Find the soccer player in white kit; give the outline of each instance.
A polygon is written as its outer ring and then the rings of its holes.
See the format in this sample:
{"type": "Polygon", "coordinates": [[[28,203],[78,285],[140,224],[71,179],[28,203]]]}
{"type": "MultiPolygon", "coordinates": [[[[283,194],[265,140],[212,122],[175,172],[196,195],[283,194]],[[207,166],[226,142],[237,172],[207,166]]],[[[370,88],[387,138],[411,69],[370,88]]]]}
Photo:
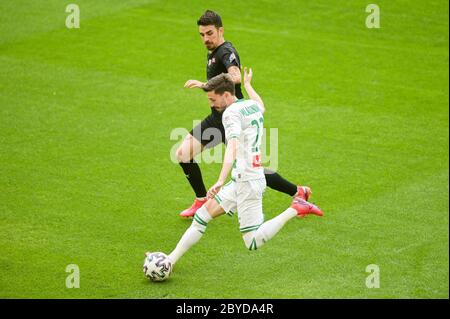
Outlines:
{"type": "Polygon", "coordinates": [[[261,164],[261,144],[264,118],[263,114],[265,110],[263,102],[251,85],[252,71],[244,68],[244,86],[250,98],[249,100],[238,100],[234,94],[234,84],[230,75],[223,73],[211,79],[203,86],[203,90],[207,93],[211,106],[221,111],[225,109],[222,119],[227,143],[222,169],[218,180],[208,191],[209,201],[199,209],[194,216],[192,224],[186,231],[175,248],[168,257],[174,265],[187,250],[199,241],[211,220],[226,213],[231,214],[237,213],[239,221],[239,227],[246,247],[250,250],[255,250],[263,245],[275,235],[284,225],[287,221],[297,216],[302,217],[311,214],[322,216],[322,211],[316,206],[305,200],[306,189],[295,198],[290,207],[280,214],[272,219],[264,222],[262,203],[263,194],[266,187],[266,183],[263,168],[261,164]],[[230,172],[232,177],[230,182],[225,183],[230,172]]]}

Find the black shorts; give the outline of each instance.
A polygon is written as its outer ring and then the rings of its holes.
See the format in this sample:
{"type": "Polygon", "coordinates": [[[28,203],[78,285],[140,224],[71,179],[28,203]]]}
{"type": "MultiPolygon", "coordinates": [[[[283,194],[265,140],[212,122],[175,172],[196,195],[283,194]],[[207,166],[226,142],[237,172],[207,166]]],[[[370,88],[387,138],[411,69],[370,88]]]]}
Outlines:
{"type": "Polygon", "coordinates": [[[211,114],[201,121],[201,123],[194,127],[190,132],[191,135],[200,142],[206,148],[211,148],[225,141],[225,131],[222,122],[221,116],[214,113],[211,114]]]}

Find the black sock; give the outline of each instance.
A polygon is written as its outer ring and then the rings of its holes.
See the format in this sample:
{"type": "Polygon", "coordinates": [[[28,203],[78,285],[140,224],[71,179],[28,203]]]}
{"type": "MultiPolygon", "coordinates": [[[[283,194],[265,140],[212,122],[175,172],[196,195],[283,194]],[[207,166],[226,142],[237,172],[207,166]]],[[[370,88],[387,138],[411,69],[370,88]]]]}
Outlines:
{"type": "Polygon", "coordinates": [[[185,175],[189,182],[196,195],[197,198],[201,198],[206,197],[207,192],[203,181],[202,176],[199,165],[193,160],[190,161],[192,162],[184,163],[179,163],[183,170],[185,175]]]}
{"type": "Polygon", "coordinates": [[[286,180],[276,172],[266,169],[264,169],[264,172],[266,180],[267,186],[273,189],[287,194],[291,196],[294,196],[297,192],[297,186],[286,180]]]}

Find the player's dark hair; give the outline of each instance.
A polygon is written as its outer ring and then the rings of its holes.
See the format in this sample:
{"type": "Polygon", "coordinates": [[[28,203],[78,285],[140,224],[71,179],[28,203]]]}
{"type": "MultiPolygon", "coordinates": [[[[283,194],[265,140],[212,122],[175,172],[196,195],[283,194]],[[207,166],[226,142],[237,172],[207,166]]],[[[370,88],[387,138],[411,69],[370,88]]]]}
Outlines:
{"type": "Polygon", "coordinates": [[[230,74],[224,73],[221,74],[216,76],[210,79],[206,84],[202,86],[202,88],[205,92],[209,92],[213,91],[217,94],[222,95],[225,93],[223,92],[228,92],[232,94],[233,95],[235,95],[235,85],[230,74]]]}
{"type": "Polygon", "coordinates": [[[199,26],[204,26],[213,25],[217,28],[219,28],[223,26],[221,17],[216,13],[210,10],[206,10],[204,14],[198,19],[197,24],[199,26]]]}

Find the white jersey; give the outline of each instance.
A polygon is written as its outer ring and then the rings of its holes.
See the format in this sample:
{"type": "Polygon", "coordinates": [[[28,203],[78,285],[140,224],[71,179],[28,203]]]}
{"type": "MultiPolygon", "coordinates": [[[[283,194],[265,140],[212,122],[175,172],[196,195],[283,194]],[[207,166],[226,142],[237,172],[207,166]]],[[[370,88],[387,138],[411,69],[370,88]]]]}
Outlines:
{"type": "Polygon", "coordinates": [[[264,179],[264,171],[261,162],[261,149],[263,130],[263,126],[264,118],[259,104],[253,100],[239,100],[227,107],[223,114],[222,120],[225,130],[225,135],[227,143],[232,138],[238,138],[238,144],[236,160],[233,166],[232,177],[235,181],[246,181],[260,179],[264,179]]]}

